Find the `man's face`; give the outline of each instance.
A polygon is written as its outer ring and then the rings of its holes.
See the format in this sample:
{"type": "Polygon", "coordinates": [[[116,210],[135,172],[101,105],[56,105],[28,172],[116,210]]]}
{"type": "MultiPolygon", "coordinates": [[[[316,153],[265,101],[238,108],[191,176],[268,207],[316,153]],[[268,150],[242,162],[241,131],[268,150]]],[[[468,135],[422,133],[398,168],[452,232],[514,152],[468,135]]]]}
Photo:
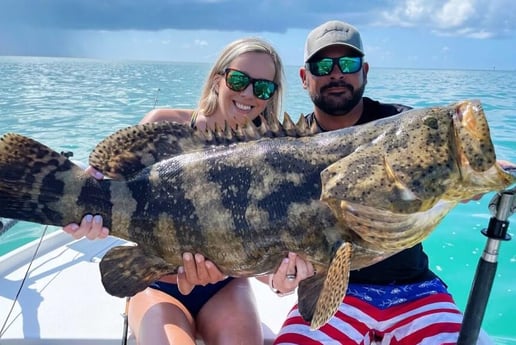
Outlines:
{"type": "MultiPolygon", "coordinates": [[[[357,72],[344,74],[335,63],[329,75],[321,76],[317,76],[312,74],[309,69],[305,66],[300,70],[300,75],[303,83],[303,87],[308,90],[310,96],[315,106],[330,115],[337,116],[344,116],[359,103],[363,95],[367,81],[367,75],[368,67],[367,63],[363,63],[362,67],[357,72]]],[[[352,49],[344,46],[336,45],[325,48],[319,52],[309,61],[316,61],[324,57],[335,58],[344,56],[353,57],[358,55],[352,49]]]]}

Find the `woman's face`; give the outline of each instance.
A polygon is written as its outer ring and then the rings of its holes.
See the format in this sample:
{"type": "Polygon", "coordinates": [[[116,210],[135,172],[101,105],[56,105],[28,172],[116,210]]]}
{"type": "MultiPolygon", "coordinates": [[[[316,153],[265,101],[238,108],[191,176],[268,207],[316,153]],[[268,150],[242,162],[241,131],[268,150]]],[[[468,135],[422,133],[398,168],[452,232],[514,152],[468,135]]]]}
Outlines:
{"type": "MultiPolygon", "coordinates": [[[[218,103],[219,109],[227,118],[242,124],[257,117],[261,113],[263,112],[272,97],[268,100],[261,99],[255,96],[253,92],[253,86],[251,82],[245,89],[238,91],[233,91],[226,85],[225,76],[221,76],[218,86],[218,103]]],[[[275,66],[272,57],[265,53],[249,52],[241,55],[233,60],[228,67],[229,68],[243,72],[253,79],[263,79],[273,81],[275,74],[275,66]]]]}

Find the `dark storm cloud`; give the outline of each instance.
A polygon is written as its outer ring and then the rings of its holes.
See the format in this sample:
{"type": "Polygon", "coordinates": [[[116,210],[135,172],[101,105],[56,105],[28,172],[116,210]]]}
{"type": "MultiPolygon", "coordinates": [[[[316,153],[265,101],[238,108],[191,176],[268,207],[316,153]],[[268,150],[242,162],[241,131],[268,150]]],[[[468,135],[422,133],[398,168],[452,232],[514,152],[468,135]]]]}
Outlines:
{"type": "Polygon", "coordinates": [[[270,1],[222,1],[134,0],[112,0],[108,1],[86,0],[0,0],[0,25],[39,27],[48,29],[95,30],[150,30],[175,29],[196,30],[200,29],[228,31],[271,32],[283,32],[290,28],[310,28],[332,16],[346,18],[350,21],[368,12],[367,7],[374,5],[376,11],[384,9],[383,1],[373,1],[365,5],[359,2],[295,0],[289,1],[274,0],[270,1]]]}
{"type": "Polygon", "coordinates": [[[361,27],[368,25],[383,26],[426,27],[439,32],[456,36],[467,36],[480,32],[489,37],[514,35],[516,4],[513,0],[495,0],[480,2],[473,0],[405,0],[401,1],[389,0],[356,1],[326,0],[260,0],[256,1],[240,0],[0,0],[0,30],[15,30],[20,27],[39,28],[50,30],[138,30],[151,31],[168,29],[237,31],[258,32],[284,32],[290,28],[298,28],[309,29],[329,19],[343,19],[361,27]]]}

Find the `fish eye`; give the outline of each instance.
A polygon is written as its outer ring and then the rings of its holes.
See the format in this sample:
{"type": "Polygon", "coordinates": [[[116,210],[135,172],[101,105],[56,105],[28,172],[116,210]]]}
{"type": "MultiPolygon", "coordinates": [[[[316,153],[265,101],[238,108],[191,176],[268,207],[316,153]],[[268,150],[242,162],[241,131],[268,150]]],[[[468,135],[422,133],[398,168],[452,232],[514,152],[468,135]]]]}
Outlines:
{"type": "Polygon", "coordinates": [[[429,117],[424,120],[424,124],[428,127],[432,128],[433,129],[438,129],[439,125],[438,124],[438,120],[434,117],[429,117]]]}

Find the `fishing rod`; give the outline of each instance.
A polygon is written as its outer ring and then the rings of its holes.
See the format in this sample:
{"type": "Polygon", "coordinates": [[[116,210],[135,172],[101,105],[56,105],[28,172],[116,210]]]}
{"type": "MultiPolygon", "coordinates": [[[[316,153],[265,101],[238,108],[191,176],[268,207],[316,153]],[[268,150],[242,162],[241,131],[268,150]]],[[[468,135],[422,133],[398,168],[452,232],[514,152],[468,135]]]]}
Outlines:
{"type": "Polygon", "coordinates": [[[154,101],[153,110],[156,107],[157,103],[160,90],[160,88],[158,88],[156,92],[155,98],[154,101]]]}
{"type": "Polygon", "coordinates": [[[457,345],[473,345],[477,343],[478,337],[495,276],[498,262],[497,260],[501,241],[508,241],[512,238],[507,232],[509,224],[508,218],[513,214],[516,208],[516,188],[497,193],[490,202],[488,206],[492,216],[489,221],[488,228],[481,231],[483,235],[487,237],[487,242],[481,257],[478,263],[472,286],[466,307],[457,345]]]}

